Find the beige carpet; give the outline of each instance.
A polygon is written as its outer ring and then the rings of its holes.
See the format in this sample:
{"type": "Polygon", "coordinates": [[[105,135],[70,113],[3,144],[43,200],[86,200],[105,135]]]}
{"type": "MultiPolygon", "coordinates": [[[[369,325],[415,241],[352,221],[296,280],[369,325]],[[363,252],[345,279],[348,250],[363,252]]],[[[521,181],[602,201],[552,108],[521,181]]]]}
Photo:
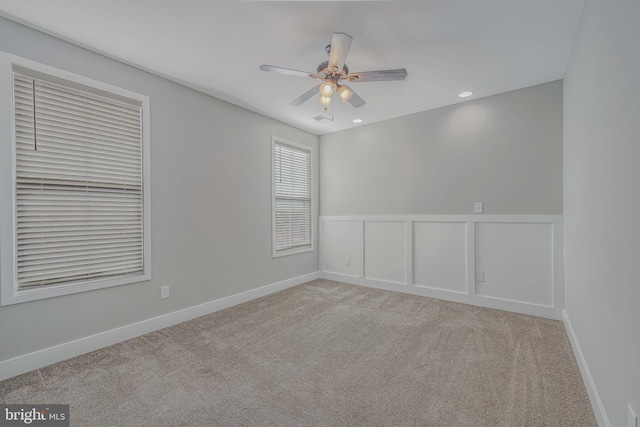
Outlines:
{"type": "Polygon", "coordinates": [[[596,426],[596,422],[562,322],[327,281],[317,280],[284,291],[0,382],[0,401],[7,403],[70,403],[72,426],[497,426],[596,426]]]}

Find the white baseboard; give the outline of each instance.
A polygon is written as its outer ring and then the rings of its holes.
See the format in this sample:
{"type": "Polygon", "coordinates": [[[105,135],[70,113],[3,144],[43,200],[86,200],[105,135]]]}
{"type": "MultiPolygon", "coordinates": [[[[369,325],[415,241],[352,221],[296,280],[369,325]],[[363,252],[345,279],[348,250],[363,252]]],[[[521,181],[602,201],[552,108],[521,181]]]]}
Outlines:
{"type": "Polygon", "coordinates": [[[64,360],[155,331],[255,299],[301,284],[321,277],[319,272],[315,272],[296,277],[187,308],[128,325],[75,340],[0,362],[0,381],[18,375],[64,360]]]}
{"type": "Polygon", "coordinates": [[[583,353],[567,312],[563,310],[562,315],[568,337],[572,347],[584,382],[599,426],[607,427],[611,426],[608,419],[603,405],[598,393],[583,353]]]}
{"type": "Polygon", "coordinates": [[[422,286],[402,284],[391,282],[358,277],[336,273],[326,272],[320,272],[320,278],[374,288],[410,294],[489,308],[503,310],[512,312],[557,320],[562,320],[562,316],[559,308],[542,306],[503,299],[491,298],[463,293],[450,291],[422,286]]]}

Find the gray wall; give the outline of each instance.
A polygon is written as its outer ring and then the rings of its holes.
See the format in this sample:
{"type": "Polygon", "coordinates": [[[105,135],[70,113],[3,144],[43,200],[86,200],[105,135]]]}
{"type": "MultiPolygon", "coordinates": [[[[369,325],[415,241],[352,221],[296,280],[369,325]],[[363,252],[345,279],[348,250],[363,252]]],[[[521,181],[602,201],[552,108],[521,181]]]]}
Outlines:
{"type": "Polygon", "coordinates": [[[0,49],[27,58],[147,95],[151,97],[152,281],[9,306],[0,308],[0,361],[37,350],[297,276],[317,271],[317,251],[275,259],[271,257],[271,134],[317,147],[317,137],[299,130],[38,32],[0,17],[0,49]],[[159,300],[159,287],[170,285],[171,299],[159,300]]]}
{"type": "Polygon", "coordinates": [[[389,214],[472,214],[475,201],[483,201],[486,214],[562,214],[562,81],[549,83],[368,125],[320,137],[320,194],[322,215],[389,214]]]}
{"type": "Polygon", "coordinates": [[[576,44],[564,82],[564,190],[565,298],[566,310],[572,323],[611,426],[627,426],[627,406],[630,402],[640,417],[640,281],[638,271],[640,256],[640,96],[640,3],[636,0],[587,0],[576,44]]]}

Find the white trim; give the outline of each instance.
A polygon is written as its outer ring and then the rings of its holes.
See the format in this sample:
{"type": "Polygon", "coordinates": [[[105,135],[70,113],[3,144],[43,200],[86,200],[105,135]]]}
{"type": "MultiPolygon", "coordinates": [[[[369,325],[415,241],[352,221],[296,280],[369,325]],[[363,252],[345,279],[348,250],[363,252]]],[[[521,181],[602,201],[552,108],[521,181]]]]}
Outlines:
{"type": "Polygon", "coordinates": [[[416,284],[415,287],[419,288],[428,289],[441,292],[453,293],[462,295],[466,295],[469,293],[466,291],[460,291],[443,288],[442,288],[435,286],[430,286],[426,285],[416,284]]]}
{"type": "Polygon", "coordinates": [[[323,223],[319,220],[318,227],[318,240],[319,244],[318,257],[318,267],[319,271],[323,271],[325,270],[324,265],[324,256],[322,252],[323,250],[323,223]]]}
{"type": "MultiPolygon", "coordinates": [[[[285,256],[303,253],[310,252],[314,251],[313,245],[312,247],[307,248],[295,249],[278,251],[276,252],[274,248],[272,255],[272,258],[277,258],[285,256]]],[[[313,231],[312,230],[312,235],[313,235],[313,231]]]]}
{"type": "Polygon", "coordinates": [[[476,254],[476,222],[470,222],[466,224],[466,262],[467,274],[466,293],[472,295],[476,295],[476,254]]]}
{"type": "Polygon", "coordinates": [[[552,240],[553,244],[552,253],[552,265],[554,289],[553,300],[552,305],[555,307],[560,307],[564,310],[565,305],[564,294],[564,256],[563,223],[554,223],[552,230],[552,240]]]}
{"type": "Polygon", "coordinates": [[[358,254],[357,252],[359,266],[358,267],[358,278],[364,278],[365,272],[364,250],[365,244],[364,240],[365,236],[364,232],[364,228],[365,220],[358,220],[358,247],[357,245],[358,254]]]}
{"type": "Polygon", "coordinates": [[[316,194],[314,184],[314,163],[315,153],[313,147],[292,141],[273,135],[271,136],[271,187],[272,191],[271,200],[272,207],[271,211],[272,233],[272,258],[276,258],[285,256],[315,251],[314,236],[317,225],[316,215],[315,214],[316,194]],[[311,216],[310,247],[295,249],[276,251],[275,244],[276,229],[275,220],[275,147],[277,142],[299,148],[310,153],[310,169],[309,174],[310,196],[310,212],[311,216]]]}
{"type": "Polygon", "coordinates": [[[278,282],[173,312],[86,337],[37,351],[0,362],[0,381],[18,375],[64,360],[158,330],[249,301],[316,279],[321,278],[318,271],[278,282]]]}
{"type": "Polygon", "coordinates": [[[327,272],[321,272],[320,277],[324,279],[337,281],[351,284],[421,296],[489,308],[542,317],[557,320],[561,320],[555,309],[538,305],[528,304],[503,299],[487,298],[446,290],[446,291],[424,286],[408,286],[402,283],[396,283],[368,278],[358,278],[346,275],[327,272]]]}
{"type": "Polygon", "coordinates": [[[420,222],[449,222],[472,223],[502,222],[513,223],[562,223],[563,219],[563,215],[349,215],[351,216],[343,215],[322,215],[318,218],[323,221],[352,221],[356,220],[382,222],[401,222],[405,221],[420,222]]]}
{"type": "MultiPolygon", "coordinates": [[[[477,295],[477,298],[483,298],[513,303],[516,304],[524,304],[529,306],[542,307],[548,309],[552,309],[555,308],[551,305],[547,305],[528,302],[522,301],[515,299],[504,298],[486,295],[477,295]]],[[[553,318],[560,320],[560,314],[556,314],[553,318]]]]}
{"type": "Polygon", "coordinates": [[[15,201],[13,195],[15,186],[14,182],[15,158],[14,150],[15,142],[15,124],[13,119],[14,103],[12,75],[12,63],[6,54],[0,54],[0,100],[5,101],[0,103],[0,153],[0,305],[12,294],[15,274],[14,251],[15,233],[14,229],[15,201]]]}
{"type": "Polygon", "coordinates": [[[330,275],[336,276],[341,276],[353,278],[359,278],[359,276],[350,274],[346,274],[338,272],[330,271],[331,270],[327,270],[322,273],[326,273],[330,275]]]}
{"type": "MultiPolygon", "coordinates": [[[[2,285],[1,306],[16,304],[61,296],[90,291],[111,287],[119,286],[147,281],[151,279],[150,271],[149,273],[127,277],[112,279],[98,279],[90,281],[57,285],[50,285],[45,287],[32,289],[17,290],[15,282],[12,291],[8,286],[2,285]]],[[[151,251],[145,249],[145,254],[151,251]]],[[[146,266],[144,270],[149,270],[146,266]]]]}
{"type": "Polygon", "coordinates": [[[11,67],[16,66],[35,72],[56,78],[112,94],[116,94],[125,98],[136,100],[142,102],[149,99],[147,96],[99,81],[37,62],[2,51],[0,51],[0,57],[9,62],[11,67]]]}
{"type": "Polygon", "coordinates": [[[151,216],[150,135],[150,99],[146,96],[102,82],[4,52],[0,50],[0,99],[7,99],[0,107],[0,120],[9,122],[4,127],[10,130],[10,135],[0,135],[10,143],[0,148],[0,157],[10,156],[5,162],[11,161],[10,166],[2,164],[3,174],[10,174],[10,179],[3,177],[0,189],[0,204],[5,207],[0,212],[0,232],[3,236],[0,246],[0,305],[3,306],[54,297],[151,280],[151,216]],[[15,172],[16,168],[13,72],[16,67],[54,79],[58,79],[73,85],[78,85],[94,90],[140,102],[142,107],[143,195],[143,252],[144,271],[141,275],[111,279],[99,279],[34,289],[18,290],[16,276],[16,217],[15,172]],[[5,109],[10,105],[10,111],[5,109]]]}
{"type": "Polygon", "coordinates": [[[562,215],[376,215],[328,216],[324,215],[319,217],[320,229],[325,221],[358,222],[358,238],[357,243],[359,264],[357,275],[347,274],[324,270],[324,255],[323,240],[320,240],[319,262],[321,277],[353,284],[373,287],[492,308],[560,320],[564,306],[562,239],[562,215]],[[477,223],[548,224],[552,225],[552,305],[544,305],[476,294],[475,272],[476,268],[476,228],[477,223]],[[413,276],[413,239],[414,225],[419,222],[458,223],[466,224],[466,290],[462,292],[438,288],[437,284],[415,284],[413,276]],[[406,283],[365,276],[364,256],[365,240],[364,227],[365,222],[404,222],[406,227],[405,236],[405,259],[406,283]]]}
{"type": "Polygon", "coordinates": [[[568,313],[563,308],[562,312],[562,316],[570,343],[574,353],[593,409],[599,426],[610,427],[611,425],[606,414],[604,407],[597,391],[596,386],[591,374],[577,337],[571,323],[568,313]]]}
{"type": "MultiPolygon", "coordinates": [[[[398,285],[404,287],[408,285],[404,282],[389,280],[368,276],[366,276],[362,278],[364,282],[381,283],[383,283],[391,285],[398,285]]],[[[349,275],[344,275],[348,277],[354,277],[349,275]]],[[[337,274],[341,275],[340,273],[337,274]]]]}
{"type": "Polygon", "coordinates": [[[414,285],[413,270],[413,246],[414,224],[412,221],[405,221],[405,277],[406,285],[412,286],[414,285]]]}
{"type": "MultiPolygon", "coordinates": [[[[409,232],[413,233],[413,224],[410,220],[385,219],[389,217],[379,217],[384,219],[378,220],[364,219],[361,221],[362,227],[359,233],[359,253],[362,257],[361,267],[362,266],[360,277],[371,280],[378,283],[385,282],[405,286],[410,284],[408,271],[410,264],[412,267],[412,262],[409,256],[410,254],[412,258],[413,248],[409,248],[409,239],[408,234],[409,232]],[[405,227],[404,236],[405,240],[404,247],[404,259],[405,281],[388,280],[366,275],[365,262],[365,228],[367,222],[384,222],[401,223],[405,227]]],[[[411,236],[411,246],[413,241],[411,236]]],[[[367,217],[359,217],[362,218],[369,218],[367,217]]]]}

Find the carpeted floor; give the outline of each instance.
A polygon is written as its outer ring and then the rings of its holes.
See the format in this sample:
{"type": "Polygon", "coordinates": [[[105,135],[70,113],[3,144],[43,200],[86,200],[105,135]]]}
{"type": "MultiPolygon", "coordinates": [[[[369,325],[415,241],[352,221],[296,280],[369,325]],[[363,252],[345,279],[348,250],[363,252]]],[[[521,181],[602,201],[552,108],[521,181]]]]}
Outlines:
{"type": "Polygon", "coordinates": [[[517,426],[596,426],[595,419],[562,322],[322,280],[315,281],[0,382],[0,401],[4,403],[70,403],[72,426],[517,426]]]}

